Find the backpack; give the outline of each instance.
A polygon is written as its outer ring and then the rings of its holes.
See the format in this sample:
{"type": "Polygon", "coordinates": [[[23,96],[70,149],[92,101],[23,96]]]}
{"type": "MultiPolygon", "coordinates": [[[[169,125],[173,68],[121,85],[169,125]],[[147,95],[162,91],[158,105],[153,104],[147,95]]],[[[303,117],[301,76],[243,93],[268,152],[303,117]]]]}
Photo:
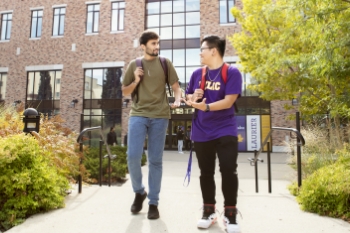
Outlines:
{"type": "MultiPolygon", "coordinates": [[[[230,65],[228,63],[224,63],[221,70],[221,75],[224,82],[226,85],[228,74],[228,69],[230,65]]],[[[205,86],[206,80],[205,76],[208,70],[207,66],[203,66],[202,69],[202,75],[201,84],[200,88],[204,91],[205,90],[205,86]]],[[[237,113],[238,112],[238,108],[236,103],[237,99],[234,103],[235,112],[237,113]]]]}
{"type": "MultiPolygon", "coordinates": [[[[169,92],[170,96],[172,96],[169,83],[168,76],[168,68],[166,60],[166,58],[164,57],[159,56],[159,60],[161,64],[165,75],[165,79],[169,92]]],[[[134,90],[132,94],[131,95],[134,100],[134,96],[136,96],[136,104],[138,101],[138,89],[139,85],[137,85],[134,90]]],[[[137,58],[136,61],[136,66],[139,67],[143,68],[142,62],[142,58],[137,58]]],[[[143,76],[140,76],[140,83],[143,79],[143,76]]]]}

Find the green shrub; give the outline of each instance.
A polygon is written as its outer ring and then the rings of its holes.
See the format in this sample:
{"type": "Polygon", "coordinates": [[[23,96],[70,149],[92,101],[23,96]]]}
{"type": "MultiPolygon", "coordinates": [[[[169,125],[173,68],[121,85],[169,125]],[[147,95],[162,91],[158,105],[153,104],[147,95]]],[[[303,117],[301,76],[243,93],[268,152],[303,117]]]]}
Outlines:
{"type": "MultiPolygon", "coordinates": [[[[110,146],[111,154],[113,155],[117,155],[117,159],[111,160],[111,169],[108,169],[108,158],[104,158],[102,161],[102,171],[103,175],[102,178],[102,182],[108,182],[109,171],[111,171],[111,181],[115,182],[125,177],[128,172],[127,167],[127,154],[126,156],[127,147],[115,146],[110,146]]],[[[89,174],[89,179],[84,181],[92,183],[97,183],[99,178],[99,148],[93,147],[86,149],[83,163],[89,174]]],[[[146,162],[146,156],[144,153],[142,156],[141,165],[143,166],[146,162]]],[[[104,145],[102,148],[102,157],[108,154],[104,145]]]]}
{"type": "Polygon", "coordinates": [[[34,137],[23,134],[10,136],[3,138],[0,137],[0,173],[0,221],[3,228],[7,229],[22,222],[30,215],[44,211],[46,211],[64,206],[64,198],[69,187],[69,182],[65,177],[59,174],[57,167],[52,164],[50,155],[41,148],[38,141],[34,137]]]}
{"type": "Polygon", "coordinates": [[[68,128],[63,126],[64,120],[57,116],[52,117],[49,119],[42,115],[40,121],[40,130],[39,134],[33,133],[35,137],[31,136],[25,136],[23,133],[24,126],[21,118],[24,108],[21,104],[18,108],[8,107],[0,107],[0,218],[0,231],[3,231],[22,222],[30,215],[64,206],[64,197],[68,188],[69,182],[74,182],[78,174],[82,174],[85,178],[87,174],[83,166],[78,163],[83,154],[79,152],[79,146],[76,142],[77,135],[68,128]]]}
{"type": "Polygon", "coordinates": [[[344,148],[335,152],[338,159],[332,164],[328,166],[324,166],[316,171],[304,180],[302,185],[297,193],[297,199],[301,206],[304,210],[333,217],[338,217],[349,220],[350,218],[350,149],[349,144],[344,144],[344,148]]]}
{"type": "Polygon", "coordinates": [[[299,195],[297,197],[298,202],[300,203],[303,210],[333,217],[350,218],[350,166],[349,159],[346,163],[341,158],[338,162],[332,165],[321,168],[305,179],[299,191],[299,195]]]}

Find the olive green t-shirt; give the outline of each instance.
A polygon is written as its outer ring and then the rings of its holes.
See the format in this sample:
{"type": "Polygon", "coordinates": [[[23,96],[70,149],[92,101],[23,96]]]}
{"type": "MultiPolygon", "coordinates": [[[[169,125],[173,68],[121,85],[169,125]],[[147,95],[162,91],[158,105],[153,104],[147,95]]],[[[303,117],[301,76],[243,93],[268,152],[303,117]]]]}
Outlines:
{"type": "MultiPolygon", "coordinates": [[[[166,92],[166,86],[165,75],[160,61],[158,57],[155,60],[149,61],[142,59],[144,74],[143,80],[139,83],[138,92],[138,101],[136,104],[136,95],[131,106],[130,116],[140,116],[152,118],[166,118],[170,119],[170,108],[166,92]]],[[[134,72],[136,68],[136,61],[132,60],[129,64],[125,73],[122,84],[126,86],[130,85],[134,80],[134,72]]],[[[176,72],[171,62],[167,58],[166,60],[168,67],[168,74],[169,84],[172,85],[178,81],[178,77],[176,72]]]]}

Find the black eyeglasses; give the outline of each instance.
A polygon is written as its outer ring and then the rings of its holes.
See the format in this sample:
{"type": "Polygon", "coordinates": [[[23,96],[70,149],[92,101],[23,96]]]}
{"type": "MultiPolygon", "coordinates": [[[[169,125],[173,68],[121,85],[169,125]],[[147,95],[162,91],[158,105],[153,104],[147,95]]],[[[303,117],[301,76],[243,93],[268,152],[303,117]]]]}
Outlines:
{"type": "Polygon", "coordinates": [[[200,52],[203,52],[203,50],[208,49],[212,49],[212,47],[202,47],[201,49],[200,47],[200,52]]]}

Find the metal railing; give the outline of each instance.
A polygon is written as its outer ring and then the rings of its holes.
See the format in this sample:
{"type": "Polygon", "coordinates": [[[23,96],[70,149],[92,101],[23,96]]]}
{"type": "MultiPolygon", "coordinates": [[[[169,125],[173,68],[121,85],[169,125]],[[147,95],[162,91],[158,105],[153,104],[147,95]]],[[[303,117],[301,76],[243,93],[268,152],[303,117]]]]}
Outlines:
{"type": "MultiPolygon", "coordinates": [[[[107,144],[104,136],[102,130],[101,126],[97,126],[97,127],[86,128],[80,132],[79,137],[78,135],[77,141],[80,145],[80,150],[82,153],[83,149],[83,137],[84,133],[95,130],[99,130],[101,138],[99,145],[100,145],[99,154],[99,163],[100,161],[99,170],[99,184],[101,187],[102,183],[102,145],[105,144],[107,152],[107,155],[104,156],[104,158],[108,157],[109,161],[108,162],[108,166],[110,169],[111,165],[111,160],[116,158],[117,157],[116,155],[112,155],[108,144],[107,144]]],[[[78,190],[80,194],[82,191],[82,178],[81,174],[79,174],[78,179],[78,190]]],[[[109,170],[109,187],[111,184],[111,173],[109,170]]],[[[82,158],[80,161],[80,165],[82,162],[82,158]]]]}
{"type": "Polygon", "coordinates": [[[305,145],[305,140],[301,133],[296,129],[292,128],[274,127],[272,127],[265,139],[261,145],[260,149],[254,153],[254,158],[248,158],[248,160],[252,166],[255,166],[255,176],[256,192],[258,192],[258,161],[260,162],[264,162],[263,159],[259,158],[259,156],[265,146],[267,145],[267,149],[268,175],[268,184],[269,192],[270,194],[272,190],[271,186],[271,164],[270,147],[270,143],[267,141],[270,139],[271,135],[274,130],[279,131],[287,131],[295,133],[297,137],[297,163],[298,183],[298,187],[300,187],[302,182],[301,161],[301,152],[300,147],[305,145]]]}

